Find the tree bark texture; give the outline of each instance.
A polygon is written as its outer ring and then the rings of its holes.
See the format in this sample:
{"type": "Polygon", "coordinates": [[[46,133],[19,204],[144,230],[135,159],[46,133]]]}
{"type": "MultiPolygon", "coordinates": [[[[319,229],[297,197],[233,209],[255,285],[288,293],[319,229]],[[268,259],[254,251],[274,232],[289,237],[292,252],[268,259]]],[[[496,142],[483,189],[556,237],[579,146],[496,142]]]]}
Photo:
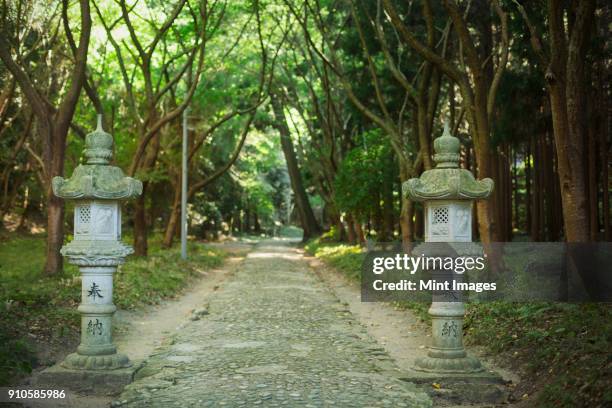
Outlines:
{"type": "Polygon", "coordinates": [[[279,133],[280,137],[281,145],[285,158],[296,205],[301,225],[303,229],[303,242],[317,236],[321,233],[321,229],[315,217],[309,202],[303,183],[295,152],[281,102],[277,94],[271,94],[271,100],[274,116],[274,126],[279,133]]]}

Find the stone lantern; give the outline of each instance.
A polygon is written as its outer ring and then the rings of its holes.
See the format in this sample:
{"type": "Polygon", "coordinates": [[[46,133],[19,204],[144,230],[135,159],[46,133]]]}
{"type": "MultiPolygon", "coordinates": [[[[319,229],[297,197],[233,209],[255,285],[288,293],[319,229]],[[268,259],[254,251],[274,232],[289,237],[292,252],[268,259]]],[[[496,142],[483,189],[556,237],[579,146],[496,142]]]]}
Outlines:
{"type": "MultiPolygon", "coordinates": [[[[434,140],[434,154],[433,159],[436,164],[435,168],[424,172],[420,178],[413,178],[404,183],[403,191],[412,201],[424,202],[425,226],[425,242],[459,243],[472,241],[472,208],[474,200],[487,198],[493,190],[494,182],[490,179],[476,180],[470,171],[459,167],[460,153],[460,140],[449,133],[447,122],[442,136],[434,140]]],[[[460,297],[455,302],[434,292],[429,313],[432,319],[432,329],[433,345],[429,348],[427,357],[415,360],[415,370],[443,373],[465,373],[482,371],[481,363],[475,358],[467,356],[463,343],[463,321],[465,309],[460,297]]],[[[454,296],[458,294],[449,293],[454,296]]]]}
{"type": "Polygon", "coordinates": [[[121,242],[121,201],[137,197],[142,193],[142,182],[126,176],[120,168],[108,164],[112,157],[113,137],[102,129],[101,115],[98,115],[97,129],[86,136],[84,155],[87,162],[78,166],[70,178],[55,177],[52,182],[53,192],[57,197],[75,201],[74,216],[74,240],[62,247],[61,252],[71,263],[79,266],[82,277],[81,303],[78,309],[81,314],[81,342],[75,353],[68,355],[61,365],[64,369],[81,370],[111,370],[129,367],[131,363],[125,355],[119,354],[112,340],[112,318],[116,308],[113,302],[113,274],[119,265],[125,261],[125,257],[133,252],[131,247],[121,242]]]}

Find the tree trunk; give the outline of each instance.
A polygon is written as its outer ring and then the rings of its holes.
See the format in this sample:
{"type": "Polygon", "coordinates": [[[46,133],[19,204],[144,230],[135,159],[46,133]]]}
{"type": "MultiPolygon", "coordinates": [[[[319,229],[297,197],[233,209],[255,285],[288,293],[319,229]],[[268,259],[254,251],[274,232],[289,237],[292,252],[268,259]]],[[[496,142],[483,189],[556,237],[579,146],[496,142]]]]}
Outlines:
{"type": "Polygon", "coordinates": [[[344,242],[347,238],[347,232],[339,216],[336,220],[335,218],[334,224],[338,232],[337,233],[337,241],[340,242],[344,242]]]}
{"type": "MultiPolygon", "coordinates": [[[[37,89],[38,84],[31,81],[27,68],[19,61],[13,60],[12,45],[8,43],[6,34],[0,37],[0,59],[15,79],[28,102],[37,120],[38,132],[43,143],[43,157],[46,186],[41,187],[46,190],[47,204],[47,257],[44,268],[44,273],[48,275],[62,273],[63,260],[59,250],[63,242],[63,233],[64,209],[62,200],[54,196],[51,187],[51,179],[56,176],[63,176],[66,141],[67,136],[85,78],[88,50],[92,24],[90,15],[89,0],[80,0],[80,23],[81,33],[77,48],[74,43],[74,64],[72,65],[71,82],[66,88],[62,97],[54,107],[48,101],[49,89],[43,90],[37,89]]],[[[63,2],[63,17],[68,14],[66,9],[68,2],[63,2]]],[[[64,21],[65,28],[69,28],[68,21],[64,21]]]]}
{"type": "Polygon", "coordinates": [[[16,229],[19,232],[24,231],[28,213],[28,209],[30,204],[29,195],[29,189],[27,185],[24,192],[24,194],[22,206],[22,211],[20,219],[18,225],[16,229]]]}
{"type": "Polygon", "coordinates": [[[377,241],[381,241],[382,242],[387,240],[387,231],[386,231],[383,219],[383,208],[379,194],[375,198],[376,202],[375,203],[374,210],[372,216],[372,222],[374,226],[374,230],[376,231],[376,237],[377,241]]]}
{"type": "Polygon", "coordinates": [[[383,186],[383,224],[385,232],[385,238],[393,241],[394,230],[394,215],[393,192],[393,182],[389,180],[385,179],[383,186]]]}
{"type": "Polygon", "coordinates": [[[277,95],[271,94],[271,101],[275,117],[274,126],[280,134],[281,145],[285,158],[297,209],[303,231],[303,242],[317,236],[321,233],[321,229],[317,222],[309,202],[303,183],[297,160],[290,133],[286,121],[281,103],[277,95]]]}
{"type": "Polygon", "coordinates": [[[400,218],[400,223],[402,239],[403,246],[409,246],[414,240],[414,229],[413,214],[414,210],[412,201],[406,198],[402,198],[402,206],[400,218]]]}
{"type": "Polygon", "coordinates": [[[558,169],[556,157],[557,157],[554,142],[552,144],[553,149],[552,158],[553,156],[554,174],[554,180],[552,186],[554,209],[553,215],[554,219],[555,235],[559,241],[563,233],[563,216],[562,201],[560,193],[559,183],[557,181],[559,178],[558,173],[558,169]]]}
{"type": "Polygon", "coordinates": [[[344,242],[347,238],[347,233],[343,223],[341,219],[341,215],[340,214],[335,207],[329,207],[329,215],[331,222],[337,230],[337,238],[339,242],[344,242]]]}
{"type": "MultiPolygon", "coordinates": [[[[612,227],[610,217],[610,194],[612,190],[612,186],[609,181],[609,173],[612,162],[609,157],[606,134],[601,131],[600,138],[600,160],[602,164],[602,190],[603,196],[602,207],[603,217],[604,235],[603,240],[608,241],[612,240],[612,227]]],[[[605,127],[605,131],[607,132],[608,127],[605,127]]]]}
{"type": "Polygon", "coordinates": [[[133,229],[134,239],[134,254],[137,256],[146,256],[148,252],[147,230],[146,209],[145,193],[148,182],[143,182],[143,193],[135,200],[134,207],[134,225],[133,229]]]}
{"type": "Polygon", "coordinates": [[[531,231],[532,217],[531,212],[532,208],[531,201],[531,187],[532,183],[531,168],[532,159],[531,150],[531,143],[527,143],[527,147],[525,153],[524,159],[525,165],[525,188],[526,192],[525,201],[525,232],[528,233],[531,231]]]}
{"type": "Polygon", "coordinates": [[[173,244],[174,238],[176,234],[177,229],[180,223],[179,221],[180,215],[180,200],[178,205],[174,203],[170,214],[166,228],[164,234],[164,238],[162,244],[162,248],[170,248],[173,244]]]}
{"type": "Polygon", "coordinates": [[[499,227],[498,236],[500,241],[511,241],[511,201],[512,193],[509,185],[510,181],[509,174],[510,170],[509,159],[507,149],[507,144],[504,143],[499,146],[497,151],[491,153],[492,158],[492,162],[497,164],[496,169],[496,184],[494,192],[498,205],[497,212],[497,224],[499,227]]]}
{"type": "Polygon", "coordinates": [[[180,176],[176,178],[174,185],[174,190],[173,203],[171,209],[170,215],[166,226],[164,234],[164,238],[162,242],[162,247],[167,249],[171,247],[178,227],[180,223],[181,201],[181,178],[180,176]]]}
{"type": "Polygon", "coordinates": [[[348,240],[349,244],[354,245],[357,243],[357,234],[355,230],[355,224],[354,224],[352,215],[348,214],[346,216],[347,227],[346,230],[347,230],[348,240]]]}
{"type": "Polygon", "coordinates": [[[512,241],[513,235],[513,224],[512,220],[513,216],[512,210],[513,206],[513,188],[512,171],[511,148],[509,143],[505,143],[506,169],[506,195],[505,199],[506,205],[506,218],[505,222],[507,233],[506,241],[512,241]]]}
{"type": "Polygon", "coordinates": [[[413,166],[406,162],[405,157],[398,155],[400,175],[400,183],[399,187],[400,197],[400,215],[399,224],[403,247],[407,249],[412,247],[411,243],[414,242],[414,203],[406,197],[404,195],[402,189],[404,183],[412,177],[416,173],[417,175],[420,169],[413,169],[413,166]]]}
{"type": "MultiPolygon", "coordinates": [[[[473,147],[466,147],[465,168],[475,174],[476,173],[475,154],[473,147]]],[[[479,239],[479,226],[480,224],[478,220],[478,210],[476,205],[472,207],[472,220],[473,218],[472,227],[472,239],[475,241],[479,239]]]]}
{"type": "MultiPolygon", "coordinates": [[[[476,206],[478,217],[478,228],[480,240],[484,243],[494,242],[494,236],[493,231],[497,231],[496,221],[493,215],[493,209],[495,205],[495,194],[492,194],[489,199],[483,200],[478,200],[476,206]]],[[[489,161],[482,156],[478,164],[480,168],[480,162],[489,161]]],[[[479,179],[483,178],[479,172],[479,179]]],[[[490,173],[486,176],[489,177],[490,173]]]]}
{"type": "MultiPolygon", "coordinates": [[[[150,228],[153,224],[153,220],[147,218],[146,199],[149,188],[155,188],[144,180],[142,194],[136,200],[134,207],[135,211],[134,216],[134,254],[137,256],[148,256],[148,233],[150,228]]],[[[145,152],[145,156],[140,166],[140,171],[145,174],[154,169],[155,165],[161,145],[160,134],[157,133],[146,148],[145,152]]],[[[145,128],[140,131],[146,132],[145,128]]]]}
{"type": "Polygon", "coordinates": [[[415,239],[424,239],[424,212],[422,204],[417,206],[415,206],[415,210],[414,211],[415,215],[414,232],[415,239]]]}
{"type": "Polygon", "coordinates": [[[44,273],[48,275],[59,273],[63,270],[63,258],[59,251],[63,245],[64,229],[64,202],[51,193],[48,197],[47,202],[47,236],[46,259],[44,269],[44,273]]]}
{"type": "Polygon", "coordinates": [[[236,232],[240,233],[241,231],[241,214],[240,210],[237,210],[232,217],[232,224],[231,228],[232,232],[236,232]]]}
{"type": "Polygon", "coordinates": [[[588,41],[595,4],[594,0],[585,0],[577,3],[575,17],[568,40],[564,20],[563,4],[558,1],[549,1],[548,7],[551,59],[546,76],[550,99],[557,156],[560,189],[563,207],[565,240],[569,242],[583,242],[589,240],[589,220],[586,200],[584,154],[586,100],[585,95],[585,77],[584,73],[588,41]]]}
{"type": "Polygon", "coordinates": [[[551,106],[558,159],[559,182],[564,216],[564,231],[567,242],[583,242],[589,239],[589,231],[584,183],[584,168],[582,156],[582,141],[570,140],[568,125],[567,107],[565,105],[565,93],[557,86],[552,86],[550,92],[551,106]],[[570,152],[574,149],[578,151],[570,152]]]}
{"type": "Polygon", "coordinates": [[[599,238],[598,185],[598,179],[596,145],[594,124],[594,120],[591,120],[588,131],[588,138],[587,143],[588,145],[586,161],[588,165],[587,174],[588,172],[588,189],[589,209],[590,239],[592,241],[597,241],[599,238]]]}
{"type": "Polygon", "coordinates": [[[359,246],[364,246],[365,244],[365,236],[361,223],[356,219],[354,219],[354,227],[358,241],[359,246]]]}
{"type": "Polygon", "coordinates": [[[254,231],[259,234],[262,230],[261,225],[259,220],[258,215],[256,211],[255,210],[253,214],[254,222],[254,231]]]}
{"type": "Polygon", "coordinates": [[[245,207],[244,214],[245,214],[244,219],[245,228],[247,233],[249,233],[252,231],[251,214],[250,207],[247,201],[246,209],[245,207]]]}
{"type": "Polygon", "coordinates": [[[518,231],[520,227],[520,219],[519,213],[520,203],[519,184],[518,171],[518,167],[517,152],[516,147],[512,147],[512,153],[513,158],[512,161],[512,172],[513,186],[512,190],[513,198],[513,218],[512,229],[518,231]]]}
{"type": "Polygon", "coordinates": [[[548,132],[542,135],[542,161],[544,176],[543,191],[550,192],[543,198],[545,201],[545,218],[546,232],[544,236],[547,241],[558,241],[557,231],[555,230],[554,209],[555,204],[553,195],[554,189],[553,185],[554,179],[552,153],[552,141],[549,137],[548,132]]]}
{"type": "Polygon", "coordinates": [[[541,179],[541,162],[539,136],[531,138],[532,147],[531,149],[533,157],[532,202],[531,209],[532,207],[531,216],[531,237],[533,241],[541,241],[541,231],[540,227],[541,223],[541,211],[540,213],[541,206],[542,186],[540,181],[541,179]]]}

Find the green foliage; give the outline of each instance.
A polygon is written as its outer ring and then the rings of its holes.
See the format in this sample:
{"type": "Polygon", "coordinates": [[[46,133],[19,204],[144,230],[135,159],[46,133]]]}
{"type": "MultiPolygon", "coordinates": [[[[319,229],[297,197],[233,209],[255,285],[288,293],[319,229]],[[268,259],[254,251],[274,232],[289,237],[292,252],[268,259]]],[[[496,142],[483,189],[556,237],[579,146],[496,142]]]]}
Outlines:
{"type": "Polygon", "coordinates": [[[118,308],[131,309],[144,304],[156,304],[162,300],[176,295],[204,271],[217,267],[222,263],[225,255],[222,251],[196,243],[189,243],[188,252],[189,258],[185,261],[181,259],[178,247],[174,249],[154,252],[151,256],[140,258],[134,258],[119,269],[115,276],[115,303],[118,308]]]}
{"type": "Polygon", "coordinates": [[[293,226],[285,226],[279,229],[279,236],[284,237],[297,239],[295,238],[302,238],[303,234],[303,230],[300,228],[293,226]]]}
{"type": "Polygon", "coordinates": [[[190,223],[196,225],[190,229],[190,232],[199,238],[208,238],[206,232],[209,231],[219,231],[221,228],[223,220],[222,215],[216,203],[218,202],[206,200],[203,193],[199,193],[195,195],[194,204],[189,206],[188,212],[189,210],[190,223]]]}
{"type": "Polygon", "coordinates": [[[340,210],[349,212],[361,220],[365,220],[368,216],[379,204],[383,183],[394,183],[397,172],[388,138],[384,137],[379,129],[375,129],[362,134],[362,144],[352,149],[343,160],[336,176],[335,183],[336,200],[340,210]]]}
{"type": "Polygon", "coordinates": [[[32,368],[36,361],[34,355],[32,348],[23,340],[11,338],[8,333],[0,331],[0,384],[4,385],[9,383],[15,373],[21,373],[28,374],[32,372],[32,368]]]}
{"type": "Polygon", "coordinates": [[[359,280],[361,277],[361,266],[365,257],[365,253],[363,253],[361,247],[356,245],[336,244],[323,242],[318,238],[308,242],[305,247],[306,251],[310,254],[322,260],[348,277],[353,280],[359,280]]]}
{"type": "Polygon", "coordinates": [[[319,242],[336,242],[340,240],[340,232],[336,226],[331,226],[329,230],[321,235],[320,239],[319,237],[319,242]]]}
{"type": "MultiPolygon", "coordinates": [[[[190,184],[206,178],[225,165],[235,150],[248,115],[246,110],[253,106],[258,95],[262,59],[252,2],[202,3],[191,0],[183,7],[169,29],[159,40],[149,62],[154,89],[159,90],[170,84],[172,88],[156,101],[153,113],[139,56],[122,15],[119,4],[111,0],[96,1],[101,16],[93,9],[94,28],[88,55],[88,64],[107,117],[107,126],[115,139],[115,163],[126,170],[130,166],[144,128],[148,126],[183,102],[189,83],[186,77],[192,70],[179,77],[198,36],[192,16],[200,18],[199,7],[206,6],[206,50],[200,81],[189,104],[189,140],[198,143],[205,133],[213,129],[193,156],[190,168],[190,184]],[[119,44],[119,51],[113,47],[103,26],[102,20],[111,25],[112,36],[119,44]],[[120,57],[125,64],[130,84],[126,86],[120,63],[120,57]],[[245,111],[230,118],[217,127],[217,122],[237,111],[245,111]]],[[[278,154],[273,135],[255,130],[260,116],[256,116],[238,161],[229,172],[207,186],[190,201],[194,206],[189,210],[197,224],[198,237],[218,232],[246,207],[257,214],[261,222],[270,226],[275,218],[275,196],[278,190],[269,176],[284,164],[275,159],[278,154]]],[[[154,219],[166,221],[180,170],[182,125],[180,116],[161,128],[157,137],[149,145],[160,145],[154,167],[138,170],[135,177],[148,182],[146,205],[157,209],[154,219]]],[[[128,14],[142,45],[150,44],[159,28],[155,22],[161,23],[172,14],[175,3],[153,1],[135,3],[128,14]]],[[[95,122],[93,105],[84,96],[79,102],[74,120],[88,131],[95,122]]],[[[81,155],[82,141],[72,133],[67,156],[67,171],[71,171],[81,155]]],[[[264,20],[262,30],[269,43],[265,46],[272,49],[276,40],[272,35],[279,26],[264,20]]]]}
{"type": "Polygon", "coordinates": [[[241,192],[240,201],[231,203],[235,206],[240,203],[242,208],[256,214],[259,222],[263,228],[269,230],[280,217],[278,213],[283,204],[290,189],[288,175],[280,147],[280,142],[276,136],[272,136],[272,129],[265,129],[251,132],[241,155],[231,174],[231,182],[236,190],[241,192]]]}
{"type": "Polygon", "coordinates": [[[611,361],[610,352],[612,348],[612,307],[607,304],[569,304],[533,303],[521,304],[497,302],[468,305],[465,323],[468,342],[485,346],[495,353],[502,352],[512,354],[514,359],[525,364],[530,374],[535,376],[543,372],[550,378],[539,397],[538,406],[556,407],[597,406],[610,386],[610,379],[606,371],[611,361]]]}

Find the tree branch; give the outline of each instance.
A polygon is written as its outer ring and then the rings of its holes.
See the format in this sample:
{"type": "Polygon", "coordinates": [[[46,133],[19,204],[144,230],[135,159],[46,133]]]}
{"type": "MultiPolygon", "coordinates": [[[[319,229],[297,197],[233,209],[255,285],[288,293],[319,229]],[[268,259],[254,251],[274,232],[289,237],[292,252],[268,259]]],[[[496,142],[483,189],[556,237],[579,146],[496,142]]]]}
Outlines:
{"type": "Polygon", "coordinates": [[[497,90],[508,61],[509,49],[508,18],[507,14],[500,5],[498,0],[493,0],[493,6],[500,20],[501,26],[501,55],[492,81],[490,85],[487,100],[487,114],[489,122],[492,120],[493,108],[494,107],[497,90]]]}
{"type": "Polygon", "coordinates": [[[191,197],[196,192],[201,189],[205,187],[213,182],[225,173],[235,162],[238,158],[244,144],[249,131],[251,125],[254,119],[256,114],[256,110],[253,110],[248,119],[244,127],[238,143],[228,162],[227,162],[221,167],[208,177],[193,184],[190,188],[188,192],[188,196],[191,197]]]}

